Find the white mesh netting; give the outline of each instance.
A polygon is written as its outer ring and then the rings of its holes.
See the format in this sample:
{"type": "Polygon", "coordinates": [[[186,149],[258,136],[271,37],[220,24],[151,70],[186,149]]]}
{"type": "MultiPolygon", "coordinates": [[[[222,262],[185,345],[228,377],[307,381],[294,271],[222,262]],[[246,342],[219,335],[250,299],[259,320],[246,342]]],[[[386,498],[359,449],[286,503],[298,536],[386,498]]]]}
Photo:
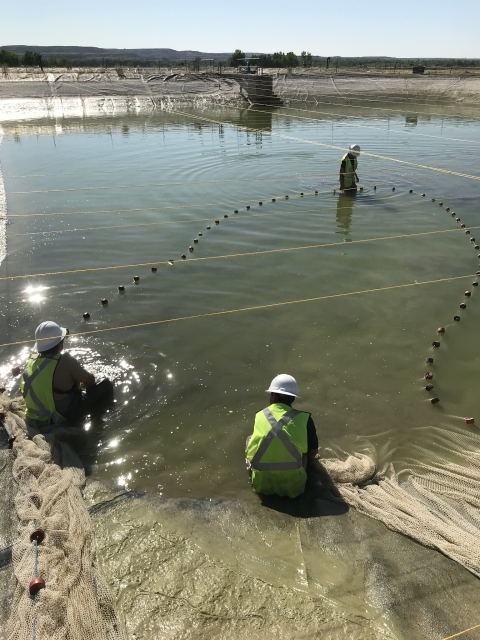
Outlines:
{"type": "Polygon", "coordinates": [[[17,488],[15,502],[18,519],[18,536],[13,549],[13,563],[16,583],[7,630],[7,640],[23,640],[30,638],[42,640],[123,640],[124,634],[107,587],[96,565],[90,518],[82,497],[81,489],[85,481],[84,466],[70,447],[50,436],[35,436],[32,441],[27,438],[23,416],[23,399],[10,400],[4,393],[0,398],[0,404],[6,415],[6,429],[15,437],[13,473],[17,488]],[[46,586],[33,598],[29,591],[30,580],[37,577],[43,578],[46,586]],[[45,540],[35,549],[35,544],[30,541],[30,535],[37,527],[45,531],[45,540]]]}
{"type": "MultiPolygon", "coordinates": [[[[23,640],[27,638],[55,640],[124,640],[124,631],[108,589],[97,568],[90,518],[82,497],[82,488],[85,478],[81,462],[69,446],[49,436],[35,436],[33,440],[27,439],[23,414],[23,400],[10,400],[5,394],[0,396],[0,405],[7,414],[6,427],[15,438],[13,474],[17,486],[16,509],[19,522],[18,538],[13,548],[13,564],[17,583],[11,607],[7,636],[8,640],[23,640]],[[45,580],[46,588],[39,591],[36,600],[29,594],[29,582],[37,575],[45,580]],[[45,530],[45,539],[38,547],[38,562],[35,558],[35,546],[30,540],[30,534],[36,527],[45,530]]],[[[337,458],[318,459],[313,466],[313,481],[330,488],[333,499],[342,500],[360,512],[382,522],[390,529],[405,535],[424,545],[438,550],[480,577],[480,556],[477,545],[480,529],[480,500],[477,489],[480,478],[480,438],[474,434],[463,431],[435,429],[439,450],[454,451],[457,459],[449,462],[440,455],[429,455],[430,464],[417,464],[397,475],[391,466],[387,473],[379,474],[372,456],[358,453],[341,460],[337,458]]]]}
{"type": "Polygon", "coordinates": [[[336,486],[339,496],[350,506],[362,513],[382,522],[390,529],[410,537],[423,545],[437,550],[456,561],[480,578],[480,554],[477,543],[480,533],[480,499],[478,495],[478,488],[480,481],[480,438],[475,434],[453,429],[448,431],[435,427],[436,440],[445,451],[445,458],[428,453],[430,464],[417,464],[397,475],[391,466],[386,474],[377,474],[372,458],[362,454],[349,455],[344,462],[337,459],[324,459],[318,461],[327,472],[336,486]],[[454,451],[458,460],[448,460],[454,451]]]}

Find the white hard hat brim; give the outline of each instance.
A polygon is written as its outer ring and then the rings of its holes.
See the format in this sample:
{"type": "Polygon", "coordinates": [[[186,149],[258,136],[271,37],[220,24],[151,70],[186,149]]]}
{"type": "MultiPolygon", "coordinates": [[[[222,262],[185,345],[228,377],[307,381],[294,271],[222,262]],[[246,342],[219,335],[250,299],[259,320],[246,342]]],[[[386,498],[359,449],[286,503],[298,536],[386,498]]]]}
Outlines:
{"type": "Polygon", "coordinates": [[[42,340],[38,340],[35,344],[35,348],[39,353],[50,350],[62,342],[67,334],[67,328],[60,327],[61,332],[61,336],[56,337],[42,340]]]}
{"type": "Polygon", "coordinates": [[[298,395],[290,392],[285,391],[270,387],[270,388],[266,390],[266,392],[271,393],[271,392],[276,393],[281,395],[285,395],[298,398],[300,398],[302,397],[298,395]]]}

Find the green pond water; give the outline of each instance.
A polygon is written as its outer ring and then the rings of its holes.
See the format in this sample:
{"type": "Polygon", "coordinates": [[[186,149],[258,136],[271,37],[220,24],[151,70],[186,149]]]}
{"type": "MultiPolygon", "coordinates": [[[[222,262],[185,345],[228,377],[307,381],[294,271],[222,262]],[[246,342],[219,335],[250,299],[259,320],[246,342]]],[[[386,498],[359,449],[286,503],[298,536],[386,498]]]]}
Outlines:
{"type": "MultiPolygon", "coordinates": [[[[209,498],[246,495],[250,492],[244,465],[244,443],[252,428],[254,413],[266,406],[269,381],[280,372],[296,376],[302,397],[297,406],[313,413],[323,454],[328,447],[374,453],[380,469],[393,462],[397,471],[427,461],[435,447],[434,427],[462,427],[466,416],[478,416],[479,352],[479,290],[472,286],[478,266],[477,250],[444,207],[450,207],[480,241],[479,181],[362,155],[357,169],[364,189],[354,198],[336,193],[341,151],[309,142],[346,148],[350,143],[360,143],[362,151],[479,177],[480,111],[455,115],[452,107],[383,104],[368,109],[312,105],[297,104],[273,110],[216,107],[113,117],[8,123],[0,154],[8,208],[7,251],[0,268],[3,289],[0,321],[2,344],[30,339],[39,322],[49,318],[70,329],[69,349],[97,376],[108,375],[116,384],[116,409],[106,415],[93,473],[96,478],[169,497],[209,498]],[[335,297],[344,294],[461,276],[467,278],[335,297]],[[425,392],[425,370],[433,370],[434,393],[425,392]],[[447,329],[440,349],[432,349],[439,325],[447,329]],[[458,310],[466,289],[473,292],[464,311],[458,310]],[[428,400],[434,394],[442,401],[433,407],[428,400]],[[435,356],[434,365],[425,366],[426,356],[435,356]]],[[[31,344],[2,347],[0,373],[13,393],[19,385],[9,372],[13,364],[25,365],[31,344]]]]}

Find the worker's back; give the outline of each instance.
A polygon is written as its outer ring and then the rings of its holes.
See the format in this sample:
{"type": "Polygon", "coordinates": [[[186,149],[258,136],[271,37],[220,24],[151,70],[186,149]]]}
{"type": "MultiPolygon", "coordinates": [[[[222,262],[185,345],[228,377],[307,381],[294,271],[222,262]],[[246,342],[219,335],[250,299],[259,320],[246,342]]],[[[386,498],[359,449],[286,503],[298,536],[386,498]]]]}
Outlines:
{"type": "Polygon", "coordinates": [[[253,434],[248,443],[246,451],[246,458],[250,461],[252,476],[252,487],[257,493],[272,494],[294,498],[303,493],[307,477],[305,469],[306,461],[304,457],[308,450],[307,429],[307,423],[310,417],[308,413],[298,411],[283,403],[276,403],[256,414],[253,434]]]}

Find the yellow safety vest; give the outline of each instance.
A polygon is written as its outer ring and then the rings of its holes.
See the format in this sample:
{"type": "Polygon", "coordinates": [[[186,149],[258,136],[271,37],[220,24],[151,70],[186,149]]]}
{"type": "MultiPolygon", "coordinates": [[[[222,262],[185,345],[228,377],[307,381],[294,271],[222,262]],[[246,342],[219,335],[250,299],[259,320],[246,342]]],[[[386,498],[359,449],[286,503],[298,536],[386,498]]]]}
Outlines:
{"type": "Polygon", "coordinates": [[[307,431],[308,413],[298,411],[283,403],[276,403],[256,414],[253,434],[248,444],[245,457],[250,461],[252,470],[252,487],[257,493],[272,494],[294,498],[304,492],[307,475],[303,465],[302,454],[306,454],[308,449],[307,431]]]}
{"type": "Polygon", "coordinates": [[[32,355],[29,360],[27,366],[27,370],[23,373],[20,384],[20,391],[24,398],[26,404],[25,415],[30,418],[48,424],[65,422],[65,418],[60,414],[56,410],[53,392],[53,376],[61,354],[57,354],[51,357],[43,357],[39,354],[36,356],[32,355]]]}
{"type": "Polygon", "coordinates": [[[351,188],[356,185],[355,174],[358,165],[358,161],[356,157],[352,160],[347,153],[343,157],[341,163],[345,160],[344,183],[344,187],[347,189],[351,188]]]}

